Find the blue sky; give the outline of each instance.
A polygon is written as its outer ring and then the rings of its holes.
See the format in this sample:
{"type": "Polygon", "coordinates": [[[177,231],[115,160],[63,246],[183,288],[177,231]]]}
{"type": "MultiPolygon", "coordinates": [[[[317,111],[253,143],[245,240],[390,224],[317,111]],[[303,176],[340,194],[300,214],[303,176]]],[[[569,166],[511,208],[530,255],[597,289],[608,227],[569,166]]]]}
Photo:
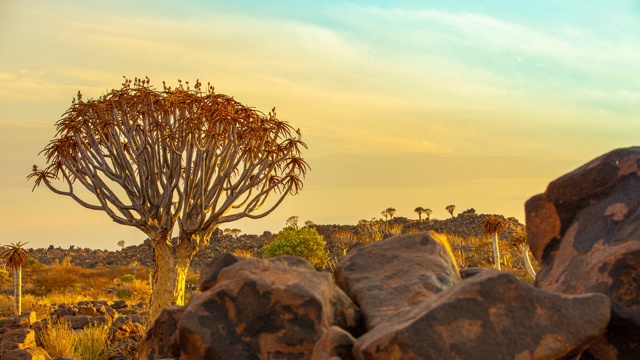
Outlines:
{"type": "Polygon", "coordinates": [[[185,80],[211,82],[219,92],[235,96],[239,101],[265,111],[276,105],[279,117],[300,128],[309,147],[306,157],[312,168],[301,196],[289,199],[268,219],[234,225],[248,232],[277,231],[291,214],[320,223],[352,223],[376,216],[386,207],[395,207],[399,216],[416,217],[412,210],[418,206],[433,208],[435,217],[446,217],[445,206],[454,203],[459,211],[472,207],[483,213],[499,213],[524,219],[522,207],[527,198],[544,190],[548,182],[608,150],[638,144],[640,99],[640,6],[638,1],[315,1],[158,2],[144,1],[28,1],[0,0],[0,134],[2,145],[0,187],[0,224],[6,232],[6,242],[19,238],[43,246],[53,244],[114,248],[121,238],[135,244],[145,237],[137,230],[111,224],[105,215],[85,210],[68,199],[51,194],[43,188],[33,193],[25,178],[33,164],[44,164],[37,154],[54,134],[53,124],[68,107],[77,90],[92,98],[120,85],[123,77],[149,76],[155,85],[185,80]],[[30,229],[32,239],[23,239],[25,227],[30,229]]]}

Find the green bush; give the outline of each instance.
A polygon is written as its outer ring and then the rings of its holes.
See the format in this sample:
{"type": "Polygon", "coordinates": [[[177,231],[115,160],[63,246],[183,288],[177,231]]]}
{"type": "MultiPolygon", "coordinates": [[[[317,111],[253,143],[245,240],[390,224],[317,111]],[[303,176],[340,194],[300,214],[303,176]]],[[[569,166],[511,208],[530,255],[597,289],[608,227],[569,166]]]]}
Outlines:
{"type": "Polygon", "coordinates": [[[328,259],[328,255],[325,249],[326,241],[315,229],[307,227],[300,228],[294,227],[287,227],[279,232],[276,236],[274,241],[264,246],[263,251],[266,257],[274,257],[286,255],[298,256],[305,259],[318,269],[324,269],[327,265],[328,259]]]}
{"type": "Polygon", "coordinates": [[[126,274],[122,276],[120,280],[121,280],[122,283],[130,283],[134,281],[135,280],[135,276],[131,274],[126,274]]]}

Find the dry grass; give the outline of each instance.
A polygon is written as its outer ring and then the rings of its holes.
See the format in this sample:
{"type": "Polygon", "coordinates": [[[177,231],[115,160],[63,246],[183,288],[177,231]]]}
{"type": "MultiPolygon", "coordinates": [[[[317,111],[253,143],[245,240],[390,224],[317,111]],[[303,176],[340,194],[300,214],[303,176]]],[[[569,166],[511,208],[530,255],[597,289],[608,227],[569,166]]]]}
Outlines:
{"type": "Polygon", "coordinates": [[[51,324],[38,333],[37,340],[39,346],[46,350],[49,355],[53,358],[64,356],[73,357],[75,353],[74,349],[75,341],[75,334],[69,323],[65,321],[56,321],[51,324]]]}
{"type": "Polygon", "coordinates": [[[76,334],[75,344],[74,345],[75,355],[81,359],[86,360],[98,360],[105,356],[110,347],[109,334],[109,330],[110,324],[103,324],[101,325],[92,325],[84,329],[76,334]]]}
{"type": "Polygon", "coordinates": [[[110,324],[91,325],[78,332],[74,331],[68,322],[63,320],[56,321],[44,328],[38,335],[37,340],[39,346],[46,350],[49,355],[53,358],[61,356],[76,357],[85,360],[97,360],[102,359],[106,355],[110,345],[109,336],[109,330],[110,324]]]}

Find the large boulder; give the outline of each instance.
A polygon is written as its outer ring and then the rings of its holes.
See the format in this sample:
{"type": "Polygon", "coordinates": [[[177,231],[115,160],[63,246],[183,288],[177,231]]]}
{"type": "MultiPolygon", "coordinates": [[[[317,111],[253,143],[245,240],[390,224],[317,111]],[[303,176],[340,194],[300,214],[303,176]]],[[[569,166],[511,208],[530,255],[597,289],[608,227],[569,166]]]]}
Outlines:
{"type": "Polygon", "coordinates": [[[425,359],[549,359],[572,358],[580,354],[589,343],[604,332],[609,321],[609,299],[603,294],[592,294],[576,296],[556,294],[541,290],[519,280],[513,274],[492,270],[487,270],[463,281],[455,287],[438,295],[430,300],[398,313],[356,340],[353,351],[356,359],[362,360],[425,359]]]}
{"type": "Polygon", "coordinates": [[[640,358],[640,147],[612,151],[596,159],[550,183],[545,193],[535,196],[526,203],[528,239],[533,253],[542,266],[536,277],[536,286],[551,291],[569,294],[579,294],[597,292],[608,295],[611,300],[612,318],[606,335],[588,349],[590,356],[600,359],[613,359],[640,358]]]}
{"type": "Polygon", "coordinates": [[[181,359],[246,359],[265,358],[310,359],[315,344],[327,329],[334,325],[349,330],[356,328],[359,322],[359,312],[357,307],[333,282],[330,273],[317,271],[305,259],[285,256],[266,260],[249,258],[234,262],[218,271],[216,281],[211,283],[207,290],[192,297],[178,323],[178,339],[182,351],[181,359]]]}
{"type": "Polygon", "coordinates": [[[334,273],[336,284],[346,292],[361,309],[366,328],[370,329],[392,317],[399,311],[419,305],[439,293],[452,287],[460,281],[460,275],[445,237],[432,231],[397,236],[353,250],[340,260],[334,273]]]}
{"type": "Polygon", "coordinates": [[[180,358],[180,348],[177,342],[177,328],[178,322],[184,311],[184,306],[173,306],[163,309],[162,311],[147,331],[143,339],[138,346],[137,355],[139,360],[146,360],[170,358],[180,358]]]}

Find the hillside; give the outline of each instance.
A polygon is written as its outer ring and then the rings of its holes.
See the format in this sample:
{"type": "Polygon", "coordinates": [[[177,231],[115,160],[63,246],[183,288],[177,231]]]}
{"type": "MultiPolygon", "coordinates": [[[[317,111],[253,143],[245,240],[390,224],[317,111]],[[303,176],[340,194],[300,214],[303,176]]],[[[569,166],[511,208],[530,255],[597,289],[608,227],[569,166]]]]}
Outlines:
{"type": "MultiPolygon", "coordinates": [[[[401,225],[403,233],[432,230],[448,235],[457,257],[478,257],[477,261],[468,264],[462,263],[461,266],[480,266],[485,262],[491,262],[490,242],[487,236],[482,232],[481,223],[489,215],[483,214],[477,214],[471,209],[452,218],[441,220],[421,221],[400,217],[389,220],[388,225],[401,225]]],[[[43,264],[48,265],[58,262],[67,262],[71,264],[87,268],[94,268],[100,266],[128,265],[135,261],[144,266],[151,267],[153,253],[148,239],[143,244],[130,246],[118,251],[96,250],[71,246],[67,249],[51,246],[46,249],[30,249],[32,256],[43,264]]],[[[221,231],[217,231],[211,239],[211,243],[194,257],[191,268],[195,273],[205,264],[217,255],[238,250],[248,251],[255,256],[262,257],[262,247],[274,236],[269,232],[265,232],[261,235],[241,235],[236,238],[230,235],[224,235],[221,231]]],[[[330,254],[330,258],[337,259],[341,256],[341,250],[331,242],[331,234],[339,230],[346,230],[358,234],[357,225],[326,225],[318,224],[313,226],[327,241],[327,249],[330,254]]],[[[524,225],[514,218],[504,218],[507,227],[500,237],[503,241],[510,239],[515,232],[524,232],[524,225]]],[[[503,251],[508,252],[507,246],[503,246],[503,251]]],[[[356,244],[352,247],[362,246],[362,244],[356,244]]]]}

